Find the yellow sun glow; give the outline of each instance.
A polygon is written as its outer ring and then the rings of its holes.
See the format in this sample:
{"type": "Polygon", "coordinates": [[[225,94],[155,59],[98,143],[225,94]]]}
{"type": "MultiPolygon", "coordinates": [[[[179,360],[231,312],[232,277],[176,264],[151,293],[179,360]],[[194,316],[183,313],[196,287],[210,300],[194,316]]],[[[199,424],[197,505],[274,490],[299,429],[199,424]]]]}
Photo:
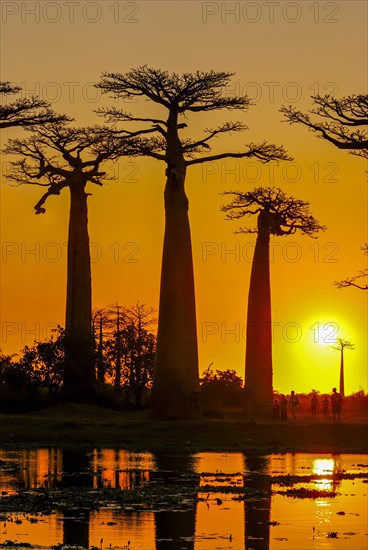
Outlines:
{"type": "Polygon", "coordinates": [[[330,321],[326,322],[317,322],[313,324],[310,328],[313,334],[313,339],[314,343],[326,346],[335,344],[338,336],[340,327],[338,323],[330,321]]]}
{"type": "MultiPolygon", "coordinates": [[[[331,475],[334,471],[335,463],[334,459],[316,459],[313,463],[313,473],[319,476],[331,475]]],[[[324,478],[322,477],[316,482],[319,490],[331,490],[333,486],[333,480],[329,478],[324,478]]]]}

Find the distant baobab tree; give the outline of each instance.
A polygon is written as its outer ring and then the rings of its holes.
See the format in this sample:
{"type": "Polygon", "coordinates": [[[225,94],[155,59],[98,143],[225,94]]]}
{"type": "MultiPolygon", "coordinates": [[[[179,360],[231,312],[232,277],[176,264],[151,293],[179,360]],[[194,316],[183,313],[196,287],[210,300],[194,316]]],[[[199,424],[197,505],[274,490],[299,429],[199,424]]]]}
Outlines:
{"type": "MultiPolygon", "coordinates": [[[[340,281],[336,281],[333,283],[336,287],[340,289],[349,287],[353,287],[357,288],[361,290],[368,290],[368,284],[360,284],[360,279],[367,279],[368,275],[368,269],[366,268],[361,270],[358,274],[352,277],[348,277],[340,281]],[[359,283],[357,282],[359,279],[359,283]]],[[[368,243],[365,243],[361,249],[365,255],[368,255],[368,243]]]]}
{"type": "Polygon", "coordinates": [[[211,149],[210,144],[215,137],[245,130],[246,126],[240,122],[226,122],[215,128],[205,129],[205,136],[194,140],[180,133],[187,127],[188,114],[211,112],[220,110],[235,111],[246,111],[251,103],[247,97],[225,97],[224,90],[231,78],[232,73],[211,71],[178,74],[143,66],[123,74],[115,73],[105,73],[98,87],[115,98],[124,99],[143,97],[166,111],[166,116],[157,118],[153,115],[139,117],[115,108],[105,109],[100,111],[111,123],[128,122],[147,123],[156,129],[157,135],[141,140],[141,154],[164,162],[166,166],[165,205],[165,227],[161,279],[157,347],[155,363],[152,399],[154,416],[162,418],[194,417],[200,413],[199,399],[200,395],[194,282],[191,238],[188,214],[189,203],[185,190],[185,182],[187,167],[226,158],[255,158],[265,163],[275,160],[289,159],[284,149],[265,142],[247,144],[242,152],[226,152],[202,156],[211,149]]]}
{"type": "Polygon", "coordinates": [[[280,188],[259,187],[247,192],[225,192],[224,195],[230,195],[234,197],[231,203],[221,208],[227,215],[227,219],[240,219],[246,216],[257,215],[257,226],[250,228],[242,228],[236,233],[256,233],[257,235],[251,273],[248,301],[245,366],[245,386],[248,404],[256,409],[256,414],[261,417],[269,417],[273,401],[272,334],[272,328],[269,253],[270,236],[282,236],[294,234],[298,231],[308,236],[315,238],[319,230],[326,229],[312,216],[308,203],[285,194],[280,188]]]}
{"type": "Polygon", "coordinates": [[[349,341],[341,338],[337,338],[337,346],[331,346],[331,348],[335,350],[340,351],[340,378],[339,391],[342,397],[346,396],[345,395],[344,378],[344,349],[355,350],[355,344],[353,344],[349,341]]]}
{"type": "Polygon", "coordinates": [[[302,124],[306,126],[320,137],[335,145],[339,149],[346,150],[352,154],[368,159],[368,137],[367,130],[363,128],[368,126],[368,95],[359,94],[361,95],[351,95],[338,99],[330,95],[321,96],[319,95],[312,96],[314,105],[310,112],[306,114],[291,106],[287,107],[283,106],[280,110],[291,124],[298,123],[302,124]],[[315,115],[314,119],[310,115],[315,115]]]}
{"type": "Polygon", "coordinates": [[[104,161],[133,153],[132,141],[127,138],[116,140],[107,129],[102,127],[80,128],[71,127],[65,123],[55,123],[34,128],[30,138],[9,140],[5,153],[20,155],[20,159],[10,163],[13,169],[7,179],[18,185],[29,184],[42,187],[45,191],[34,208],[37,215],[45,213],[45,204],[49,197],[59,195],[64,188],[68,188],[70,195],[70,206],[67,263],[67,287],[65,337],[66,357],[63,393],[65,400],[84,401],[92,398],[95,381],[94,356],[91,303],[91,270],[88,225],[88,214],[87,197],[92,194],[85,191],[88,183],[101,186],[106,173],[100,169],[104,161]]]}
{"type": "MultiPolygon", "coordinates": [[[[51,108],[49,103],[35,96],[27,98],[19,98],[10,102],[0,104],[0,129],[12,127],[26,127],[70,120],[66,115],[57,115],[51,108]]],[[[8,82],[0,82],[0,93],[4,96],[11,96],[20,92],[21,88],[8,82]]]]}

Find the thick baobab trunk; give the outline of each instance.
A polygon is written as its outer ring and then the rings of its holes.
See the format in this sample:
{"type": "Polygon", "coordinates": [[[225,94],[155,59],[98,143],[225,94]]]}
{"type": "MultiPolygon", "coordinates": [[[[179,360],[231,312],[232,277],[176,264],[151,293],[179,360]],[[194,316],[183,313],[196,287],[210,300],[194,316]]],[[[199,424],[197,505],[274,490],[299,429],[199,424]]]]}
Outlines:
{"type": "Polygon", "coordinates": [[[180,142],[175,141],[177,135],[175,123],[170,136],[170,116],[169,118],[168,140],[172,142],[168,150],[168,159],[167,178],[165,190],[165,229],[162,264],[158,329],[152,393],[153,415],[157,418],[184,418],[195,417],[200,414],[200,397],[194,282],[191,238],[188,214],[188,201],[184,187],[186,169],[180,148],[180,142]]]}
{"type": "Polygon", "coordinates": [[[245,464],[247,472],[244,477],[244,484],[245,494],[249,493],[249,490],[256,493],[251,499],[244,499],[244,510],[245,528],[244,532],[245,546],[245,550],[269,550],[270,544],[270,530],[271,500],[272,484],[267,472],[267,468],[268,458],[260,457],[245,457],[245,464]]]}
{"type": "MultiPolygon", "coordinates": [[[[180,548],[184,548],[188,550],[194,550],[195,544],[196,521],[197,509],[196,502],[190,509],[179,512],[170,510],[160,511],[154,513],[155,527],[156,550],[176,550],[180,548]]],[[[155,455],[156,471],[152,474],[153,480],[165,486],[174,486],[177,482],[179,476],[182,484],[193,487],[198,487],[199,483],[199,476],[194,476],[194,471],[192,457],[191,455],[178,456],[162,455],[155,455]],[[187,483],[185,478],[190,479],[187,483]]]]}
{"type": "Polygon", "coordinates": [[[263,211],[258,215],[258,231],[252,267],[249,291],[247,322],[245,372],[246,408],[247,414],[257,418],[267,418],[271,416],[273,399],[272,370],[272,336],[271,313],[270,271],[269,258],[269,246],[270,238],[268,213],[263,211]]]}
{"type": "Polygon", "coordinates": [[[91,314],[91,272],[88,227],[87,196],[84,183],[76,178],[70,185],[71,204],[70,209],[68,244],[66,319],[65,336],[66,356],[63,393],[66,400],[75,401],[88,401],[92,399],[95,380],[93,349],[93,340],[91,314]]]}
{"type": "Polygon", "coordinates": [[[340,378],[339,391],[342,397],[346,396],[345,395],[344,388],[344,351],[342,347],[341,351],[340,368],[340,378]]]}

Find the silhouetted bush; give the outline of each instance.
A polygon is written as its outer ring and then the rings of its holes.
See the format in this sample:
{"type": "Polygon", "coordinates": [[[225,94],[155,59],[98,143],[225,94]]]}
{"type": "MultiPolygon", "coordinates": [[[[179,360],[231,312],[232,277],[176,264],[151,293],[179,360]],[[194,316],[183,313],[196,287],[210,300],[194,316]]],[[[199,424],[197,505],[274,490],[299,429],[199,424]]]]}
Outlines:
{"type": "Polygon", "coordinates": [[[240,411],[241,409],[243,396],[242,379],[237,375],[235,370],[228,369],[224,371],[217,370],[216,372],[209,368],[203,374],[201,380],[202,408],[204,416],[210,416],[219,418],[231,411],[240,411]]]}

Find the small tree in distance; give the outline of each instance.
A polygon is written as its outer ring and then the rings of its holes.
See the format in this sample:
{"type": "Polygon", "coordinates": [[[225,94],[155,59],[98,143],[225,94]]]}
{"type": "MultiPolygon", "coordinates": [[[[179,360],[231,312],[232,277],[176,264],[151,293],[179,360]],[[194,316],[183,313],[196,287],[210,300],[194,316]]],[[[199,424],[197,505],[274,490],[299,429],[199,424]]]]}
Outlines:
{"type": "Polygon", "coordinates": [[[331,348],[337,351],[340,351],[340,368],[339,391],[342,397],[346,396],[345,395],[344,376],[344,349],[353,350],[355,349],[355,344],[353,344],[349,341],[341,338],[337,338],[337,346],[331,346],[331,348]]]}
{"type": "Polygon", "coordinates": [[[257,237],[252,265],[248,299],[245,369],[245,387],[249,403],[259,417],[270,417],[273,399],[272,332],[269,244],[271,236],[284,236],[294,234],[298,231],[308,236],[316,238],[318,231],[326,229],[311,214],[308,203],[285,194],[280,188],[259,187],[247,192],[226,192],[222,194],[233,196],[231,203],[222,207],[228,219],[240,219],[246,216],[257,216],[257,227],[242,228],[236,233],[256,233],[257,237]]]}
{"type": "Polygon", "coordinates": [[[141,154],[163,162],[166,166],[166,182],[164,194],[165,206],[165,229],[162,262],[158,330],[152,398],[154,416],[161,418],[195,417],[200,414],[198,353],[192,249],[188,212],[189,204],[185,190],[186,170],[191,166],[230,157],[237,158],[255,158],[265,163],[274,160],[284,160],[289,158],[283,148],[264,142],[259,144],[249,143],[242,152],[222,152],[218,154],[207,154],[214,138],[231,133],[245,130],[246,126],[241,122],[226,122],[214,128],[207,128],[203,137],[193,139],[181,133],[187,128],[189,114],[222,110],[233,111],[246,111],[251,103],[247,97],[225,97],[223,92],[231,77],[232,73],[215,71],[187,73],[181,75],[143,66],[125,73],[105,73],[98,87],[116,98],[125,99],[141,97],[152,102],[165,112],[164,117],[137,116],[114,108],[100,110],[110,123],[144,122],[156,129],[156,135],[141,140],[141,154]]]}

